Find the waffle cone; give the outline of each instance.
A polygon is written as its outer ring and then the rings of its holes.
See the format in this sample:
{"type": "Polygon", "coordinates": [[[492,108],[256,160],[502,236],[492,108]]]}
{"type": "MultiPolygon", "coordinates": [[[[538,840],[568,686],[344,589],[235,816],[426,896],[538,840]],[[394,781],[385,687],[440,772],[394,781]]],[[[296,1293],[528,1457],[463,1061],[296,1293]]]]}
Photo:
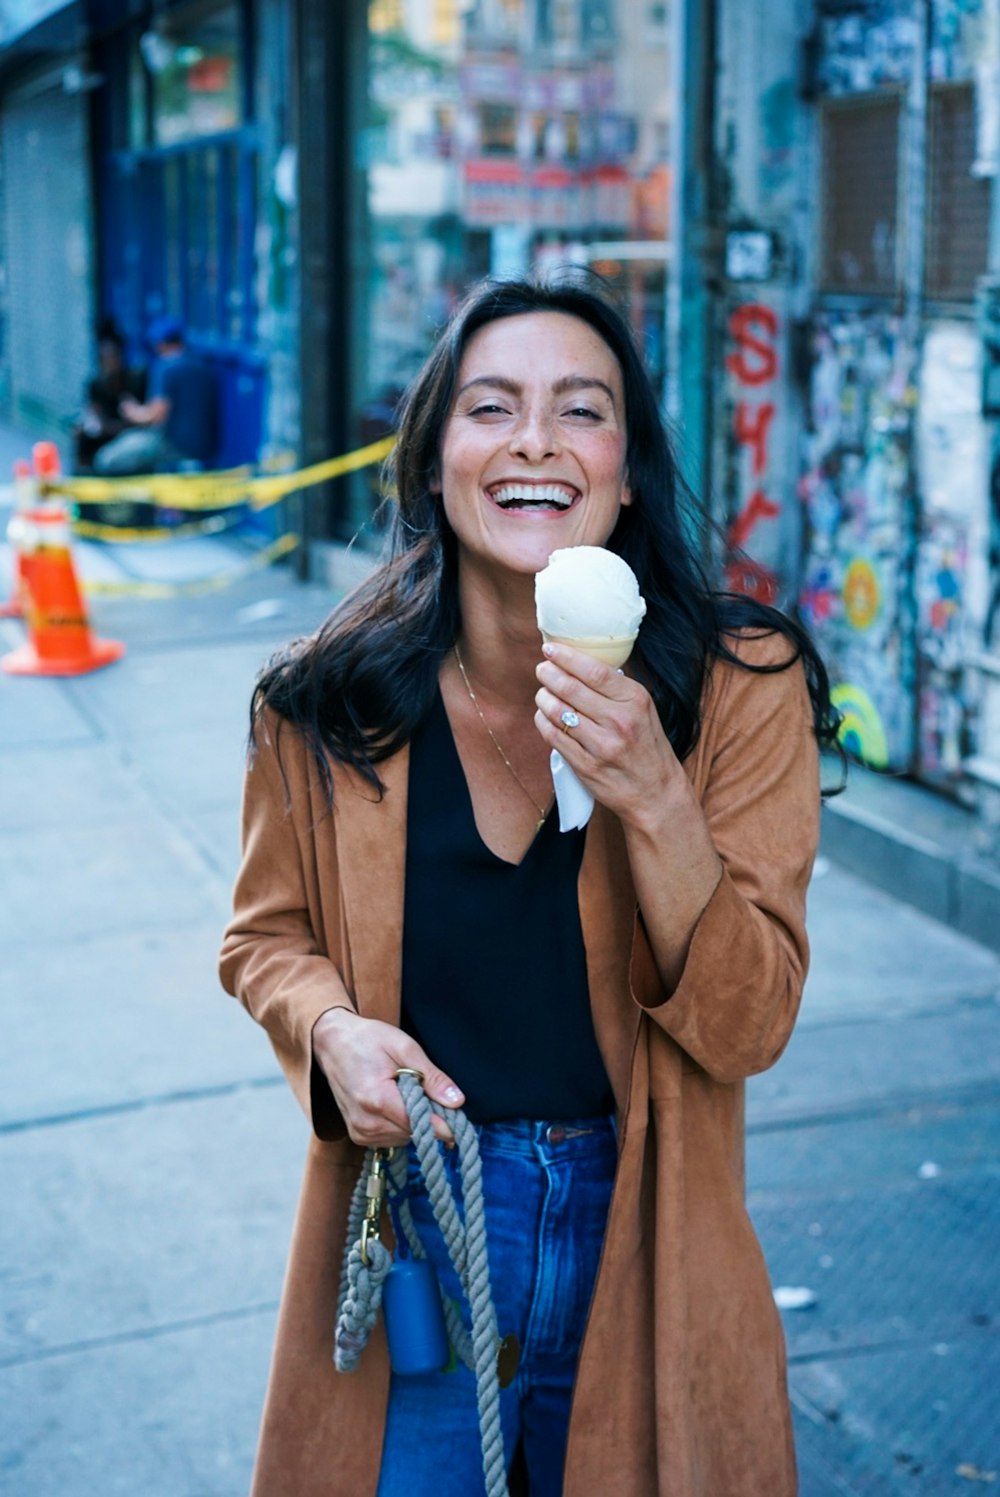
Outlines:
{"type": "Polygon", "coordinates": [[[561,643],[581,651],[592,658],[615,668],[623,666],[630,656],[637,636],[635,635],[617,637],[612,636],[584,637],[573,638],[541,632],[546,643],[561,643]]]}

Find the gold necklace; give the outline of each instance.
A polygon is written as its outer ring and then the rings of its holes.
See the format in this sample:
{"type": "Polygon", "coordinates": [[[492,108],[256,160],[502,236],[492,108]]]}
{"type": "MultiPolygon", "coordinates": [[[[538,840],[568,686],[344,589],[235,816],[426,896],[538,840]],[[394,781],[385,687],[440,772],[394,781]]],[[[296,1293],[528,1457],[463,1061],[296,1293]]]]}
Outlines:
{"type": "Polygon", "coordinates": [[[551,806],[547,809],[540,807],[517,773],[488,723],[481,709],[475,694],[471,687],[457,643],[453,647],[458,668],[472,704],[490,739],[510,774],[539,814],[539,818],[536,828],[536,834],[545,825],[551,806]]]}

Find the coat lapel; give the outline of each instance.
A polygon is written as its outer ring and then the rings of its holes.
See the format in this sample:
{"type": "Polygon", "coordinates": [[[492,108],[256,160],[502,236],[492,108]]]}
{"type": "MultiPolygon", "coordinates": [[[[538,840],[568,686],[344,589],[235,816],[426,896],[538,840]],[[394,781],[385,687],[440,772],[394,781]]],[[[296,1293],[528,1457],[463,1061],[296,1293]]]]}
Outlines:
{"type": "Polygon", "coordinates": [[[359,775],[340,767],[335,771],[335,816],[341,886],[355,997],[360,1014],[398,1026],[400,1011],[409,750],[408,746],[378,767],[385,787],[381,798],[359,775]]]}

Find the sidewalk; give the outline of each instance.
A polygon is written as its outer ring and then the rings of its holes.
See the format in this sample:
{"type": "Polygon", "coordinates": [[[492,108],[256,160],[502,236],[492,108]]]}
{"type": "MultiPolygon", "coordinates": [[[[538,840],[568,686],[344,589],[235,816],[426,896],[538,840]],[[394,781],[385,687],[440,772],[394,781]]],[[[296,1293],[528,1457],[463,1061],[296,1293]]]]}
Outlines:
{"type": "MultiPolygon", "coordinates": [[[[0,1283],[0,1484],[6,1497],[241,1497],[246,1490],[306,1130],[261,1033],[217,986],[214,961],[237,859],[238,804],[249,692],[256,670],[281,641],[317,626],[333,600],[327,587],[297,584],[285,566],[256,574],[214,593],[150,602],[128,597],[95,600],[95,629],[128,644],[125,660],[91,676],[65,682],[0,678],[0,860],[9,873],[0,910],[5,1045],[0,1050],[0,1283]]],[[[803,1497],[961,1494],[1000,1470],[997,1232],[1000,1221],[1000,958],[827,858],[820,862],[809,899],[814,958],[800,1024],[783,1061],[749,1087],[749,1201],[776,1287],[809,1290],[811,1308],[785,1311],[803,1497]]],[[[200,574],[204,554],[172,541],[164,552],[177,578],[200,574]]],[[[21,639],[20,625],[0,621],[2,649],[21,639]]]]}

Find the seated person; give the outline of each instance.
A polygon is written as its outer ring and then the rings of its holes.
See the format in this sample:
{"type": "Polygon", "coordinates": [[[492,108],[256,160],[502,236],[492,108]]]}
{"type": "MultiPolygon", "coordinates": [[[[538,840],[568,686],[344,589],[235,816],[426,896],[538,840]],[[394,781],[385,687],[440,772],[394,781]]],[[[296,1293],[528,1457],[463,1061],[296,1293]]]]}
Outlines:
{"type": "Polygon", "coordinates": [[[212,463],[217,441],[217,385],[212,371],[186,349],[182,327],[175,319],[165,317],[157,320],[149,329],[148,340],[157,358],[150,377],[149,396],[145,403],[127,399],[121,402],[122,415],[131,426],[96,453],[93,471],[107,477],[201,469],[212,463]]]}
{"type": "Polygon", "coordinates": [[[73,430],[75,446],[75,470],[81,474],[90,471],[96,453],[124,430],[129,424],[122,412],[122,404],[125,400],[141,404],[146,396],[146,375],[144,370],[125,366],[125,341],[112,318],[100,322],[97,331],[99,373],[87,382],[83,412],[80,420],[73,430]]]}

